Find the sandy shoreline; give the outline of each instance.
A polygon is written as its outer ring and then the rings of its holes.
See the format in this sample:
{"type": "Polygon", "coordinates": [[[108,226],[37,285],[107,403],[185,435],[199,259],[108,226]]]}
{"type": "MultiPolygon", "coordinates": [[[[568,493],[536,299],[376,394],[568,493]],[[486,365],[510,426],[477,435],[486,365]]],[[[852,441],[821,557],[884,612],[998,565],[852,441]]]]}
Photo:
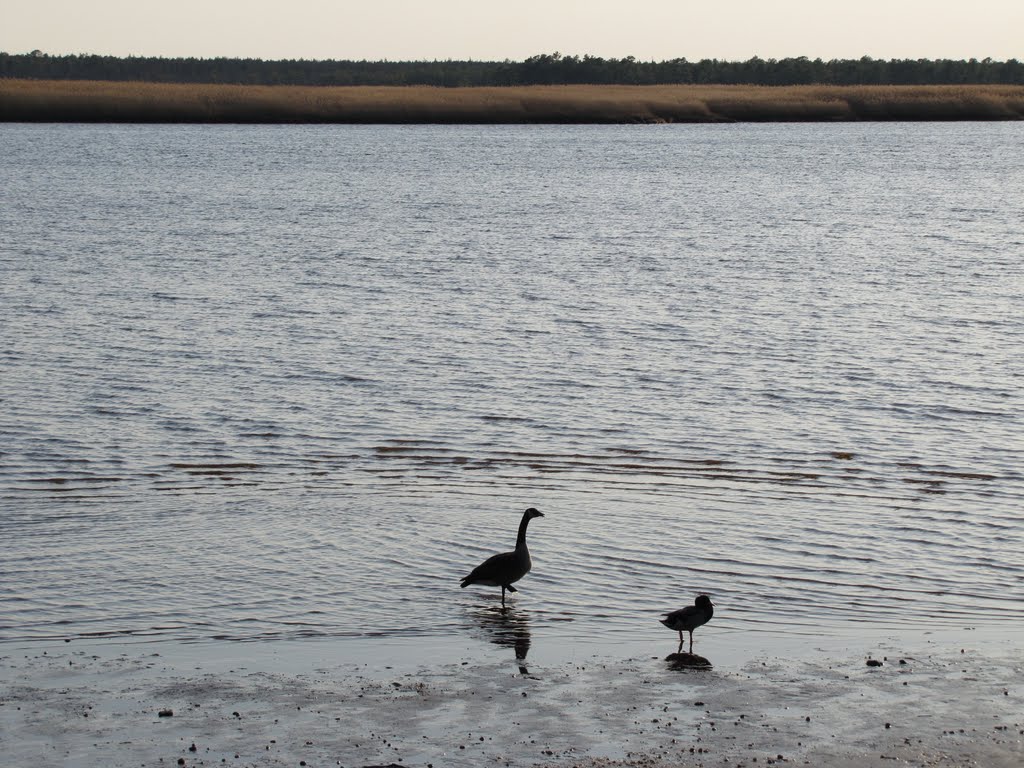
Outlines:
{"type": "MultiPolygon", "coordinates": [[[[709,671],[673,670],[662,655],[600,656],[555,662],[517,662],[507,647],[454,660],[407,642],[392,664],[354,662],[343,643],[217,644],[8,643],[0,647],[0,748],[10,765],[57,766],[383,766],[517,766],[825,765],[1016,766],[1024,763],[1024,666],[1018,639],[958,647],[936,636],[910,647],[894,638],[816,652],[800,658],[772,655],[733,658],[709,671]],[[884,663],[876,668],[866,665],[868,652],[884,663]]],[[[969,633],[960,633],[962,642],[974,642],[969,633]]]]}

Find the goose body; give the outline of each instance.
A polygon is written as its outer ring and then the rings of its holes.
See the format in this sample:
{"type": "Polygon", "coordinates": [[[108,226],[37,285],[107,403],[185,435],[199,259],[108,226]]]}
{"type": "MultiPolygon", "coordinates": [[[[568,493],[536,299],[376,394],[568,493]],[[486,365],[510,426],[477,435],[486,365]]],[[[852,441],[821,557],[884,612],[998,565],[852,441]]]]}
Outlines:
{"type": "Polygon", "coordinates": [[[478,566],[461,581],[461,588],[474,584],[486,586],[500,586],[502,590],[502,606],[505,607],[505,591],[516,592],[512,584],[519,580],[531,570],[532,562],[526,542],[526,533],[529,522],[536,517],[544,517],[543,513],[531,507],[524,512],[519,528],[516,546],[513,551],[497,554],[489,558],[478,566]]]}
{"type": "Polygon", "coordinates": [[[668,628],[679,632],[680,644],[677,652],[681,654],[683,643],[682,631],[688,631],[690,640],[689,651],[692,655],[693,630],[707,623],[714,616],[713,603],[707,595],[700,595],[695,599],[695,604],[667,614],[660,622],[668,628]]]}

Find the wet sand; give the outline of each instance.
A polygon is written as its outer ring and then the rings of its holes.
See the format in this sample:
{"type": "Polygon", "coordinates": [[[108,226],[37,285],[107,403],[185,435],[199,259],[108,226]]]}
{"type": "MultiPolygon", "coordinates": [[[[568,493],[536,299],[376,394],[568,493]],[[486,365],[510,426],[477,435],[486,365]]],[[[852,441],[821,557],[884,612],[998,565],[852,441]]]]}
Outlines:
{"type": "MultiPolygon", "coordinates": [[[[1024,666],[1019,639],[960,646],[937,636],[915,640],[915,648],[892,638],[790,656],[729,654],[711,670],[679,670],[664,660],[674,648],[652,647],[649,654],[626,657],[583,655],[553,663],[516,660],[510,647],[449,660],[432,648],[409,643],[392,647],[393,662],[353,662],[349,644],[335,642],[174,644],[51,643],[0,646],[0,750],[9,765],[56,766],[480,766],[634,766],[811,765],[1018,766],[1024,763],[1024,666]]],[[[707,632],[700,649],[706,652],[715,647],[707,632]]],[[[960,632],[961,643],[975,642],[971,632],[960,632]]]]}

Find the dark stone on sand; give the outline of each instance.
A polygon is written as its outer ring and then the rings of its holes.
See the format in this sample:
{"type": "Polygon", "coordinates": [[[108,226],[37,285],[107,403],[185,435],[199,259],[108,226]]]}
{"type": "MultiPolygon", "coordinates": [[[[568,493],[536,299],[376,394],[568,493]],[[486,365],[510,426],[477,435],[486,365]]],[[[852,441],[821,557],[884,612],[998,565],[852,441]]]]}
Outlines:
{"type": "Polygon", "coordinates": [[[710,668],[713,664],[706,658],[697,654],[687,653],[671,653],[664,660],[668,662],[675,668],[710,668]]]}
{"type": "Polygon", "coordinates": [[[164,709],[158,711],[158,717],[169,717],[173,716],[173,710],[168,708],[164,709]]]}
{"type": "Polygon", "coordinates": [[[868,659],[866,662],[867,666],[872,667],[879,667],[883,666],[883,662],[879,660],[875,659],[868,659]]]}

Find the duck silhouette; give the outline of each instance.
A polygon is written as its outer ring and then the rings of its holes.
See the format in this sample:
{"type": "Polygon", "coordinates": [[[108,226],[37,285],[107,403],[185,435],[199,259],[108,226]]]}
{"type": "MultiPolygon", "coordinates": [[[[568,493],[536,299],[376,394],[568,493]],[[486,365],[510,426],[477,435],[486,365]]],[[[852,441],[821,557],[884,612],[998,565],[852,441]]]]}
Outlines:
{"type": "Polygon", "coordinates": [[[695,600],[695,604],[669,613],[660,622],[668,628],[679,632],[680,643],[677,653],[681,653],[683,645],[683,630],[688,631],[690,640],[689,651],[692,655],[693,645],[693,630],[705,624],[712,618],[714,611],[714,605],[707,595],[699,595],[695,600]]]}

